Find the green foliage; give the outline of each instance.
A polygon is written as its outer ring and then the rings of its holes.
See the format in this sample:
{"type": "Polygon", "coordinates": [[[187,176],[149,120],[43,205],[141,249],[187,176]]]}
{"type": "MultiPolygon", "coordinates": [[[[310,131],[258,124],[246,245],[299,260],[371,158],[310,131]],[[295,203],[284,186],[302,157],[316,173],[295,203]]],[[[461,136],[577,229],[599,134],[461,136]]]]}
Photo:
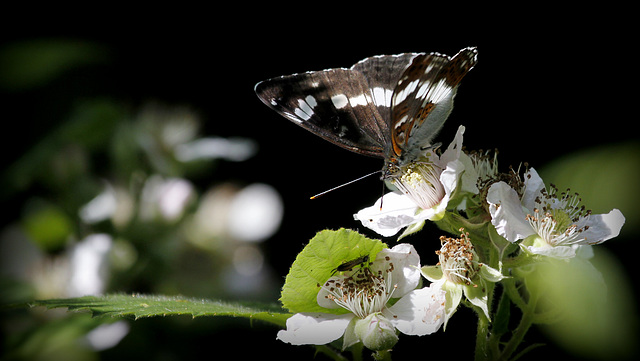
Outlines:
{"type": "Polygon", "coordinates": [[[42,249],[48,251],[55,251],[64,247],[64,244],[72,230],[73,226],[72,222],[66,214],[57,205],[41,201],[39,202],[34,201],[26,215],[22,223],[23,229],[34,242],[42,249]]]}
{"type": "Polygon", "coordinates": [[[640,188],[636,186],[640,175],[640,144],[636,142],[626,142],[592,148],[566,155],[543,167],[540,172],[544,179],[550,179],[561,190],[568,188],[573,192],[578,192],[586,205],[595,213],[607,213],[613,208],[619,208],[627,220],[622,230],[622,235],[631,234],[639,228],[640,212],[636,202],[640,197],[640,188]]]}
{"type": "Polygon", "coordinates": [[[250,305],[202,299],[188,298],[175,296],[137,295],[114,294],[103,296],[89,296],[65,299],[42,300],[34,301],[32,306],[44,306],[50,309],[55,308],[66,307],[71,310],[89,311],[93,317],[132,317],[136,319],[150,317],[177,315],[189,315],[193,317],[212,316],[219,316],[242,317],[260,320],[284,327],[286,319],[292,315],[283,312],[280,308],[270,305],[250,305]]]}
{"type": "Polygon", "coordinates": [[[282,292],[281,301],[284,307],[292,312],[306,312],[345,313],[344,309],[329,310],[318,305],[316,299],[321,284],[325,283],[331,276],[339,265],[369,254],[369,262],[375,261],[375,255],[387,246],[379,240],[372,240],[354,231],[346,229],[340,229],[336,231],[327,230],[319,232],[309,243],[296,258],[286,278],[282,292]]]}
{"type": "Polygon", "coordinates": [[[0,88],[11,90],[23,90],[41,86],[60,76],[65,71],[91,64],[105,63],[105,59],[109,59],[109,50],[95,43],[64,39],[40,39],[9,44],[0,49],[0,88]]]}

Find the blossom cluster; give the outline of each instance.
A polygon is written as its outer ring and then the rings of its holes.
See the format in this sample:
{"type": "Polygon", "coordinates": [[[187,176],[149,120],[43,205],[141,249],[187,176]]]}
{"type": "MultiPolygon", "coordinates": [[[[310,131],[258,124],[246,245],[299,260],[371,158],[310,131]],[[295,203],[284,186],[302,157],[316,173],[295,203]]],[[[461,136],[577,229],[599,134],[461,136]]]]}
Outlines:
{"type": "MultiPolygon", "coordinates": [[[[287,320],[287,329],[278,332],[278,339],[293,344],[326,344],[343,338],[342,349],[360,342],[369,349],[379,351],[391,349],[398,340],[398,332],[408,335],[428,335],[445,327],[461,303],[472,307],[479,316],[491,322],[491,293],[496,283],[514,276],[504,265],[508,257],[511,265],[530,264],[546,259],[570,260],[580,254],[588,254],[588,247],[601,243],[618,235],[626,219],[617,208],[605,214],[595,214],[582,205],[578,195],[570,192],[560,192],[554,184],[547,187],[535,169],[525,166],[523,171],[510,169],[506,174],[498,171],[497,157],[489,152],[465,152],[462,145],[465,128],[460,126],[451,144],[441,152],[426,150],[422,158],[400,169],[400,174],[386,181],[391,192],[385,194],[370,207],[360,210],[353,218],[383,237],[397,236],[403,230],[398,239],[419,231],[427,220],[436,222],[439,227],[456,236],[440,236],[439,263],[423,266],[413,244],[402,243],[371,256],[374,262],[364,262],[368,257],[342,272],[336,272],[318,284],[316,304],[327,312],[299,312],[287,320]],[[341,308],[345,313],[330,312],[341,308]]],[[[348,260],[336,260],[337,265],[348,260]]]]}

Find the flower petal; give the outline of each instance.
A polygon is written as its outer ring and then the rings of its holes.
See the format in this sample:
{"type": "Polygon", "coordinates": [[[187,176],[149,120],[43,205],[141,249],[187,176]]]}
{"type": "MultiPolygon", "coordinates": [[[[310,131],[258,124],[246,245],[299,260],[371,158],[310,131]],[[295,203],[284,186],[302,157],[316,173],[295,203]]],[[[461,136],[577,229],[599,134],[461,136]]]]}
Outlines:
{"type": "Polygon", "coordinates": [[[535,244],[532,246],[524,246],[529,253],[536,254],[551,257],[558,259],[567,259],[572,258],[576,256],[576,251],[574,247],[570,246],[538,246],[535,244]]]}
{"type": "Polygon", "coordinates": [[[580,244],[598,244],[615,237],[619,235],[621,229],[625,222],[625,218],[621,212],[617,209],[614,209],[606,214],[590,215],[586,224],[590,227],[582,233],[582,237],[586,240],[580,244]]]}
{"type": "Polygon", "coordinates": [[[334,284],[339,283],[343,285],[345,278],[352,276],[349,274],[337,274],[330,277],[320,289],[316,297],[316,300],[319,306],[329,309],[338,309],[342,307],[329,297],[330,292],[326,285],[329,284],[334,284]]]}
{"type": "Polygon", "coordinates": [[[437,331],[442,325],[444,321],[444,310],[445,292],[432,284],[431,286],[412,291],[403,297],[386,311],[389,315],[387,316],[398,330],[403,333],[409,335],[426,335],[437,331]]]}
{"type": "Polygon", "coordinates": [[[439,179],[442,184],[446,194],[450,195],[455,189],[457,185],[460,174],[464,171],[465,168],[463,163],[459,160],[455,160],[447,163],[446,167],[441,174],[439,179]]]}
{"type": "Polygon", "coordinates": [[[461,191],[470,193],[474,194],[478,194],[479,190],[477,186],[477,182],[479,175],[476,169],[473,165],[471,158],[466,154],[462,153],[458,161],[462,164],[464,171],[461,176],[459,182],[458,189],[461,191]]]}
{"type": "Polygon", "coordinates": [[[516,191],[504,182],[497,182],[490,187],[487,196],[487,201],[490,205],[489,210],[492,218],[491,222],[494,226],[499,234],[510,242],[514,242],[520,239],[523,239],[535,233],[535,232],[527,220],[516,191]]]}
{"type": "Polygon", "coordinates": [[[420,209],[408,196],[391,192],[386,194],[375,202],[373,206],[362,209],[358,213],[354,215],[354,218],[361,221],[363,225],[375,231],[382,236],[389,237],[394,235],[403,228],[424,218],[418,217],[415,213],[420,209]]]}
{"type": "Polygon", "coordinates": [[[524,192],[521,204],[527,209],[532,210],[536,207],[535,203],[535,199],[540,196],[541,192],[545,187],[543,181],[534,168],[530,168],[524,175],[524,192]]]}
{"type": "Polygon", "coordinates": [[[353,314],[336,315],[321,313],[297,313],[288,319],[286,322],[287,329],[278,331],[277,339],[290,344],[297,345],[309,344],[320,345],[329,343],[341,337],[344,333],[349,323],[354,316],[353,314]]]}
{"type": "Polygon", "coordinates": [[[462,149],[463,135],[465,131],[465,126],[460,125],[453,140],[447,148],[440,157],[440,164],[445,165],[450,162],[459,159],[462,149]]]}
{"type": "Polygon", "coordinates": [[[420,280],[420,259],[418,254],[413,245],[405,243],[397,245],[390,249],[384,249],[377,254],[376,260],[372,265],[372,269],[375,273],[379,270],[386,270],[389,263],[393,263],[393,270],[391,274],[392,281],[397,287],[393,295],[395,299],[403,296],[416,288],[420,280]],[[387,262],[386,257],[390,257],[387,262]]]}

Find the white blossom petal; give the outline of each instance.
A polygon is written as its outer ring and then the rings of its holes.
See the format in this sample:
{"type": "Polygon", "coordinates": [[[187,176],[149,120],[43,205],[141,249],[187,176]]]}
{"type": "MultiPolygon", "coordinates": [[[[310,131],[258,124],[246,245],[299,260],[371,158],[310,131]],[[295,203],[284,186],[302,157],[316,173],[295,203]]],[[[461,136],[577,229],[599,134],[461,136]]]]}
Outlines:
{"type": "Polygon", "coordinates": [[[440,164],[446,164],[452,161],[459,159],[462,149],[463,135],[465,131],[465,126],[460,125],[453,140],[447,148],[440,157],[440,164]]]}
{"type": "Polygon", "coordinates": [[[541,190],[545,189],[544,183],[542,179],[534,168],[530,168],[524,175],[524,192],[521,203],[527,210],[532,210],[536,207],[535,203],[535,199],[540,195],[541,190]]]}
{"type": "Polygon", "coordinates": [[[463,152],[458,160],[462,165],[464,171],[461,176],[457,188],[461,191],[470,193],[474,194],[478,194],[479,190],[477,186],[477,183],[479,176],[478,172],[474,166],[472,161],[470,157],[463,152]]]}
{"type": "Polygon", "coordinates": [[[387,316],[398,330],[403,333],[409,335],[427,335],[435,332],[442,326],[445,316],[444,310],[445,292],[432,284],[431,286],[413,291],[403,297],[386,311],[387,316]]]}
{"type": "Polygon", "coordinates": [[[344,333],[349,323],[354,316],[352,313],[341,315],[337,315],[321,313],[298,313],[287,319],[286,323],[287,329],[278,331],[277,339],[290,344],[297,345],[309,344],[320,345],[329,343],[341,337],[344,333]]]}
{"type": "Polygon", "coordinates": [[[625,218],[621,212],[617,209],[614,209],[606,214],[601,214],[591,215],[586,223],[590,227],[584,231],[581,236],[585,238],[583,244],[598,244],[615,237],[619,235],[621,229],[625,222],[625,218]]]}
{"type": "Polygon", "coordinates": [[[386,194],[375,202],[373,206],[362,209],[358,213],[354,215],[354,218],[361,221],[363,225],[386,237],[393,236],[403,228],[422,219],[415,214],[420,208],[407,197],[396,193],[391,192],[386,194]]]}
{"type": "Polygon", "coordinates": [[[567,259],[572,258],[576,256],[576,252],[574,247],[570,246],[556,246],[542,245],[544,246],[537,245],[532,246],[524,246],[530,253],[535,254],[551,257],[559,259],[567,259]]]}
{"type": "Polygon", "coordinates": [[[403,296],[416,288],[420,280],[420,259],[418,254],[413,245],[405,243],[397,245],[390,249],[384,249],[377,254],[376,260],[372,265],[372,269],[375,273],[379,270],[383,271],[389,268],[389,263],[393,263],[393,270],[391,273],[392,281],[397,287],[394,292],[393,298],[398,298],[403,296]],[[384,258],[390,257],[388,261],[384,258]]]}
{"type": "Polygon", "coordinates": [[[499,234],[510,242],[514,242],[518,240],[523,239],[535,233],[535,231],[526,219],[526,215],[521,205],[520,200],[515,190],[504,182],[497,182],[489,188],[487,196],[487,201],[490,205],[489,209],[491,216],[491,221],[499,234]]]}
{"type": "Polygon", "coordinates": [[[445,190],[445,194],[451,195],[456,188],[460,175],[465,169],[464,164],[459,160],[455,160],[448,163],[440,176],[440,180],[445,190]]]}

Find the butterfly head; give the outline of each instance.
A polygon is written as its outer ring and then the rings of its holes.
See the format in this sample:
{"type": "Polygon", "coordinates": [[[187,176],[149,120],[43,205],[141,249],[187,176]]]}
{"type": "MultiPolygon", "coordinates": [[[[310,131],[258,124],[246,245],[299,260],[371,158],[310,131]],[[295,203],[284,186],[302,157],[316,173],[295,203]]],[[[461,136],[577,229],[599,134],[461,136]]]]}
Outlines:
{"type": "Polygon", "coordinates": [[[401,170],[400,166],[399,166],[396,158],[391,158],[385,162],[385,164],[382,170],[381,180],[387,181],[388,180],[390,181],[400,176],[401,176],[401,170]]]}

